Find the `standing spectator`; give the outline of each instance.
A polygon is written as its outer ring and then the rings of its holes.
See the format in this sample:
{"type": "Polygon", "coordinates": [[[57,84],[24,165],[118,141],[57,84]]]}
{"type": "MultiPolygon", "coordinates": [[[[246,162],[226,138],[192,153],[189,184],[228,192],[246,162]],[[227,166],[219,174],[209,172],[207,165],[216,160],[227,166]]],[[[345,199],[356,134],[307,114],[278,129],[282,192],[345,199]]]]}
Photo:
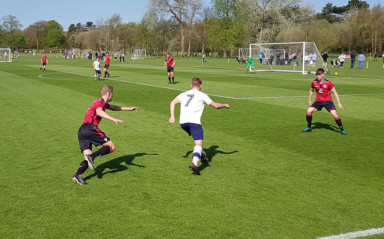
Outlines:
{"type": "Polygon", "coordinates": [[[383,71],[384,69],[384,53],[382,54],[383,64],[383,71]]]}
{"type": "Polygon", "coordinates": [[[290,53],[288,57],[288,64],[291,65],[292,59],[292,54],[290,53]]]}
{"type": "Polygon", "coordinates": [[[338,59],[339,57],[340,63],[340,68],[343,68],[343,65],[345,61],[345,54],[343,52],[339,55],[338,59]]]}
{"type": "Polygon", "coordinates": [[[295,52],[293,55],[293,61],[295,66],[298,66],[299,65],[297,61],[297,56],[295,52]]]}
{"type": "Polygon", "coordinates": [[[356,54],[353,52],[351,55],[351,68],[354,68],[354,66],[356,59],[356,54]]]}
{"type": "Polygon", "coordinates": [[[265,55],[262,51],[262,64],[265,64],[265,55]]]}
{"type": "Polygon", "coordinates": [[[376,51],[374,54],[374,61],[377,61],[378,55],[378,53],[376,51]]]}
{"type": "Polygon", "coordinates": [[[276,65],[280,65],[280,58],[281,56],[279,52],[277,52],[276,59],[276,65]]]}
{"type": "Polygon", "coordinates": [[[325,52],[322,57],[324,62],[325,67],[327,67],[327,61],[329,57],[327,53],[328,52],[325,52]]]}
{"type": "Polygon", "coordinates": [[[273,64],[274,56],[271,52],[268,62],[270,66],[271,65],[273,64]]]}
{"type": "Polygon", "coordinates": [[[122,57],[123,62],[125,62],[125,54],[123,52],[122,57]]]}
{"type": "Polygon", "coordinates": [[[203,51],[202,56],[202,62],[205,62],[206,55],[203,51]]]}
{"type": "Polygon", "coordinates": [[[118,54],[116,51],[114,54],[114,60],[116,63],[118,54]]]}
{"type": "Polygon", "coordinates": [[[120,62],[122,62],[122,54],[120,52],[119,57],[120,62]]]}
{"type": "Polygon", "coordinates": [[[317,58],[317,54],[315,52],[312,56],[313,65],[311,66],[316,67],[317,58]]]}
{"type": "Polygon", "coordinates": [[[262,64],[263,55],[262,52],[260,52],[259,57],[260,64],[262,64]]]}
{"type": "Polygon", "coordinates": [[[365,61],[365,55],[361,53],[360,54],[358,57],[359,61],[358,65],[358,69],[363,69],[364,59],[365,61]]]}

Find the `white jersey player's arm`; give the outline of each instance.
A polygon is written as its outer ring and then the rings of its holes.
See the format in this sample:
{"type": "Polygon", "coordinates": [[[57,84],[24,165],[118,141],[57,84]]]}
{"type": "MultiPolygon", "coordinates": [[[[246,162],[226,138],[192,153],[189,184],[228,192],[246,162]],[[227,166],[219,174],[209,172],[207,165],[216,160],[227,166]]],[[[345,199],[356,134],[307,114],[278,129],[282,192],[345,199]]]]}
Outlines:
{"type": "Polygon", "coordinates": [[[170,125],[171,124],[174,124],[175,122],[175,108],[176,104],[180,104],[180,100],[176,97],[170,104],[170,110],[171,116],[169,120],[170,125]]]}
{"type": "Polygon", "coordinates": [[[210,105],[211,106],[215,108],[216,109],[220,109],[225,108],[229,109],[230,108],[229,104],[223,104],[212,101],[210,105]]]}

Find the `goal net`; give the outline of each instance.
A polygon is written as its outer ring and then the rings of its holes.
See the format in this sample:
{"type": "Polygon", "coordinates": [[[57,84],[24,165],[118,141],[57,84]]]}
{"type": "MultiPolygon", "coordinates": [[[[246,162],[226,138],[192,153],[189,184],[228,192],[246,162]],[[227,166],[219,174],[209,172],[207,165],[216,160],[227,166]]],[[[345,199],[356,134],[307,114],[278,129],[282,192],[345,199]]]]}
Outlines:
{"type": "Polygon", "coordinates": [[[0,48],[0,62],[12,62],[11,53],[11,49],[9,48],[0,48]]]}
{"type": "Polygon", "coordinates": [[[271,71],[294,72],[298,72],[304,74],[314,74],[317,68],[322,67],[327,72],[328,70],[315,43],[313,42],[286,42],[284,43],[258,43],[250,44],[248,52],[251,57],[255,59],[255,67],[256,71],[271,71]]]}
{"type": "Polygon", "coordinates": [[[138,59],[145,59],[146,57],[146,49],[137,48],[139,49],[135,49],[132,54],[131,57],[131,59],[135,60],[138,59]]]}
{"type": "Polygon", "coordinates": [[[81,56],[81,50],[78,48],[73,48],[71,49],[72,57],[73,59],[78,58],[82,57],[81,56]]]}

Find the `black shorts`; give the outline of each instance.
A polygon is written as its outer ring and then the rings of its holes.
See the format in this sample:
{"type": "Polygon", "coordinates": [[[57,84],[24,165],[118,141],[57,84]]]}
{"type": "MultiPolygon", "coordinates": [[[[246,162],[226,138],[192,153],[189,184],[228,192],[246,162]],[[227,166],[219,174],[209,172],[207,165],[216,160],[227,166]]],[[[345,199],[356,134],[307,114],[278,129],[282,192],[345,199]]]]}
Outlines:
{"type": "Polygon", "coordinates": [[[105,64],[104,69],[108,69],[109,68],[109,64],[105,64]]]}
{"type": "Polygon", "coordinates": [[[319,111],[321,111],[321,110],[324,106],[329,113],[332,110],[336,110],[336,108],[333,102],[334,101],[323,101],[325,102],[320,101],[316,101],[310,106],[313,107],[319,111]]]}
{"type": "Polygon", "coordinates": [[[78,134],[79,143],[81,151],[82,152],[87,149],[92,149],[92,144],[96,146],[98,146],[110,141],[110,138],[96,126],[92,124],[83,124],[82,125],[79,129],[78,134]]]}
{"type": "Polygon", "coordinates": [[[46,66],[46,63],[42,63],[43,66],[46,66]]]}
{"type": "Polygon", "coordinates": [[[168,66],[167,68],[167,72],[174,72],[174,67],[168,66]]]}

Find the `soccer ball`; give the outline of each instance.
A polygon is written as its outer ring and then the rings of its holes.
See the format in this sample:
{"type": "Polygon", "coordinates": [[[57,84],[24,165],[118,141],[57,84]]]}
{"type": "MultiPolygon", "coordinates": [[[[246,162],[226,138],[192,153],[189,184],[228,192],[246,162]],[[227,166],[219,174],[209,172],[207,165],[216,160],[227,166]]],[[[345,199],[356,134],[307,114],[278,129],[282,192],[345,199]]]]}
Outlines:
{"type": "Polygon", "coordinates": [[[338,76],[338,73],[336,72],[333,74],[336,76],[338,76]]]}

